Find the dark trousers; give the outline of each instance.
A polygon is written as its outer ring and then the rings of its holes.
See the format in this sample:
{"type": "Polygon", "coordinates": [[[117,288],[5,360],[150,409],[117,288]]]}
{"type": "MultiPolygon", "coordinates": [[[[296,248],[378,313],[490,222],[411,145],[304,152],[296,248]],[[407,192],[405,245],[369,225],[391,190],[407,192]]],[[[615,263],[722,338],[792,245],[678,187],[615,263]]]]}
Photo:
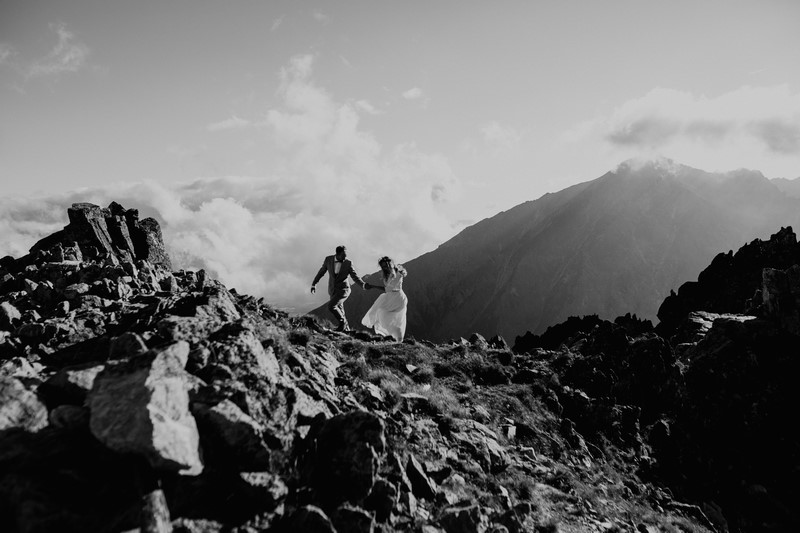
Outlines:
{"type": "Polygon", "coordinates": [[[351,291],[349,287],[342,289],[335,289],[331,295],[328,307],[329,310],[334,316],[338,322],[339,329],[346,329],[349,327],[344,309],[344,302],[349,296],[351,291]]]}

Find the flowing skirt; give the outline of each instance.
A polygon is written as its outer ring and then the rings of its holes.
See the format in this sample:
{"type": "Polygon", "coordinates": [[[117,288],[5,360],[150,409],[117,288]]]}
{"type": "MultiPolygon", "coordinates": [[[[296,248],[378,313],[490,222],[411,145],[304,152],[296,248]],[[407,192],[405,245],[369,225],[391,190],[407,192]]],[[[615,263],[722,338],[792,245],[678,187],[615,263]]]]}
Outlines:
{"type": "Polygon", "coordinates": [[[367,327],[372,327],[376,333],[386,336],[390,336],[399,342],[403,340],[406,328],[407,295],[401,290],[395,292],[391,291],[382,293],[375,301],[362,320],[362,324],[367,327]]]}

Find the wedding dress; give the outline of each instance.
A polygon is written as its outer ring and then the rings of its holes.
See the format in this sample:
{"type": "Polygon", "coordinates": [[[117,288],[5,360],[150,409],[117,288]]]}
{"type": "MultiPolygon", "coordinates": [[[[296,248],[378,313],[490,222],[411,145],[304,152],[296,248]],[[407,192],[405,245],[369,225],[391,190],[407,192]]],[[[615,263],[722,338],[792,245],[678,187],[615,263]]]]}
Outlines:
{"type": "Polygon", "coordinates": [[[403,340],[406,328],[407,295],[402,291],[402,285],[405,272],[401,270],[400,272],[395,272],[384,282],[385,290],[375,301],[362,320],[362,324],[367,327],[373,327],[376,333],[386,336],[390,336],[399,342],[403,340]]]}

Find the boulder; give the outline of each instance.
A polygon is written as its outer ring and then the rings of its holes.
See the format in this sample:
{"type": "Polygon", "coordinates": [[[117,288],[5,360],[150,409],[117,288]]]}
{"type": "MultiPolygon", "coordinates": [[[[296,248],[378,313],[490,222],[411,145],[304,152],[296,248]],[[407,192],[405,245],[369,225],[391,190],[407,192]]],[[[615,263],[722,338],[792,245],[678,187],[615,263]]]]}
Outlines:
{"type": "Polygon", "coordinates": [[[189,410],[189,380],[184,369],[189,354],[189,345],[184,342],[177,342],[150,351],[125,363],[110,365],[95,378],[94,386],[87,399],[90,412],[90,428],[95,437],[115,452],[143,455],[155,469],[193,474],[202,472],[199,444],[199,436],[195,420],[189,410]]]}
{"type": "Polygon", "coordinates": [[[335,416],[324,423],[316,440],[316,453],[314,458],[312,482],[324,500],[334,502],[348,501],[356,503],[363,499],[370,493],[377,476],[377,472],[386,449],[386,443],[384,433],[384,422],[374,414],[363,411],[353,411],[348,413],[335,416]]]}
{"type": "Polygon", "coordinates": [[[48,413],[44,404],[40,401],[35,392],[30,390],[17,378],[0,376],[0,432],[14,428],[18,428],[31,432],[36,432],[48,426],[48,413]]]}
{"type": "Polygon", "coordinates": [[[477,505],[465,506],[453,507],[445,510],[439,520],[446,533],[483,533],[487,530],[488,520],[477,505]]]}
{"type": "Polygon", "coordinates": [[[308,505],[296,509],[287,520],[287,531],[310,533],[337,533],[337,531],[328,517],[322,509],[312,505],[308,505]]]}
{"type": "Polygon", "coordinates": [[[332,522],[338,532],[342,533],[346,532],[359,533],[373,533],[375,525],[375,521],[374,516],[363,509],[350,505],[346,504],[339,507],[332,515],[332,522]]]}
{"type": "Polygon", "coordinates": [[[10,330],[16,327],[22,316],[19,310],[9,302],[4,301],[0,303],[0,329],[5,330],[10,330]]]}
{"type": "Polygon", "coordinates": [[[64,368],[58,371],[44,382],[41,388],[44,394],[55,403],[69,403],[80,405],[84,402],[88,394],[92,389],[97,375],[106,367],[102,364],[92,362],[64,368]]]}
{"type": "Polygon", "coordinates": [[[410,454],[406,466],[406,473],[411,484],[415,496],[426,499],[433,499],[437,492],[436,485],[426,474],[422,466],[412,453],[410,454]]]}
{"type": "Polygon", "coordinates": [[[225,400],[213,406],[200,403],[192,405],[192,411],[196,418],[200,431],[201,441],[209,464],[223,465],[235,468],[241,471],[259,471],[269,469],[270,451],[263,438],[264,429],[230,400],[225,400]]]}

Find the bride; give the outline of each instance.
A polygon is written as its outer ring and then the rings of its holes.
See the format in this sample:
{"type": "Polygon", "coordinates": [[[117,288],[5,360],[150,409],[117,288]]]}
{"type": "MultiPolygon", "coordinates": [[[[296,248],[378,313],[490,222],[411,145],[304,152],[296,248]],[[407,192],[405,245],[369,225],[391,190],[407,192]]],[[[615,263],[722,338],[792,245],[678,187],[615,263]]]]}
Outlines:
{"type": "Polygon", "coordinates": [[[393,337],[398,342],[402,341],[405,333],[406,325],[407,297],[402,289],[403,278],[408,274],[402,265],[395,265],[391,258],[384,256],[378,262],[381,269],[384,285],[380,286],[367,283],[364,288],[381,290],[385,292],[379,296],[362,320],[362,324],[367,327],[373,327],[377,334],[393,337]]]}

